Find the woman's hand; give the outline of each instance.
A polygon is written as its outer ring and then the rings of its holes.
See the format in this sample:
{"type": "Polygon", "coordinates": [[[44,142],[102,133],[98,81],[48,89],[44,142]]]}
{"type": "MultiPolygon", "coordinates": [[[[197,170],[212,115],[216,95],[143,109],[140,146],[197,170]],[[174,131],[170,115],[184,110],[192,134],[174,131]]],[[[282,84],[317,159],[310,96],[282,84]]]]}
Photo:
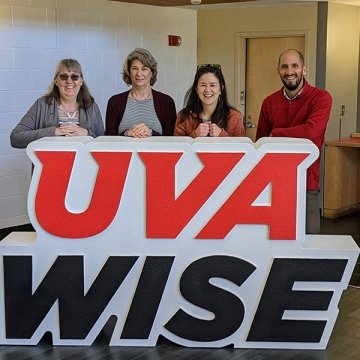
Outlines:
{"type": "Polygon", "coordinates": [[[222,130],[217,124],[213,123],[210,124],[209,135],[212,137],[218,137],[220,134],[222,130]]]}
{"type": "Polygon", "coordinates": [[[68,124],[66,125],[61,125],[55,129],[55,135],[60,136],[69,136],[67,137],[74,136],[87,136],[88,134],[88,130],[77,125],[73,124],[68,124]]]}
{"type": "Polygon", "coordinates": [[[200,123],[195,132],[196,137],[204,137],[208,136],[210,129],[211,123],[207,122],[205,123],[200,123]]]}
{"type": "Polygon", "coordinates": [[[131,129],[130,128],[127,132],[127,136],[129,136],[137,138],[144,138],[152,136],[152,129],[142,123],[134,125],[131,129]]]}

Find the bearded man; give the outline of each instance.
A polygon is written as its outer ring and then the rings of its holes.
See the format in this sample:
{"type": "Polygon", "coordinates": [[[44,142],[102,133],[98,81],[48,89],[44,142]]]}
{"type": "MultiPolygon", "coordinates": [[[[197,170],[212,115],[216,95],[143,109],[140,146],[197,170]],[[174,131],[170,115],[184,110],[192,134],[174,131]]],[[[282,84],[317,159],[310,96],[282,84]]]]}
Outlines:
{"type": "MultiPolygon", "coordinates": [[[[261,108],[256,136],[256,140],[262,137],[282,137],[305,138],[310,140],[318,147],[320,154],[324,142],[326,127],[329,119],[332,103],[331,95],[325,90],[312,86],[305,80],[306,70],[304,62],[304,57],[298,50],[292,49],[288,49],[279,56],[277,71],[283,84],[282,88],[264,99],[261,108]]],[[[306,203],[306,233],[311,234],[316,234],[320,233],[320,205],[319,201],[320,181],[320,156],[307,170],[306,203]]]]}

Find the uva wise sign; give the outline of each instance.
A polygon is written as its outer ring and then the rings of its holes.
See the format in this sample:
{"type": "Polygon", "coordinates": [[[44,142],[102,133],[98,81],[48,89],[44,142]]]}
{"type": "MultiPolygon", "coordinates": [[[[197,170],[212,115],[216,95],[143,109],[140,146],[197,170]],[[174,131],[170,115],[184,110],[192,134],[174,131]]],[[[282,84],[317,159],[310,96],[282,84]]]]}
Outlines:
{"type": "Polygon", "coordinates": [[[140,140],[119,137],[81,138],[45,138],[31,143],[26,150],[34,165],[28,200],[29,217],[36,231],[27,233],[15,232],[0,242],[1,261],[0,344],[35,345],[46,332],[51,332],[55,345],[91,345],[112,316],[117,319],[111,334],[111,346],[155,346],[160,335],[178,344],[192,347],[283,348],[325,349],[338,313],[338,305],[342,292],[347,287],[359,253],[358,247],[350,236],[305,235],[305,199],[306,169],[318,158],[318,150],[310,141],[297,139],[262,139],[255,144],[244,138],[219,139],[163,137],[140,140]]]}

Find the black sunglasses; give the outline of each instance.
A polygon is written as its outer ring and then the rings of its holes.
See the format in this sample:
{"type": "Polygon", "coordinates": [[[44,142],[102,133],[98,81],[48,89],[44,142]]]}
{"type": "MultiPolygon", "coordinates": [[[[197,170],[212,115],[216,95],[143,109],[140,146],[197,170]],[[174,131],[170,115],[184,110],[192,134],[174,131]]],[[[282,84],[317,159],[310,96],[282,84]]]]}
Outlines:
{"type": "Polygon", "coordinates": [[[81,75],[74,74],[70,75],[66,74],[59,74],[59,78],[63,81],[67,81],[69,78],[73,81],[75,81],[79,80],[80,76],[81,75]]]}
{"type": "Polygon", "coordinates": [[[197,70],[200,70],[206,68],[213,68],[221,71],[221,65],[219,64],[201,64],[197,66],[197,70]]]}

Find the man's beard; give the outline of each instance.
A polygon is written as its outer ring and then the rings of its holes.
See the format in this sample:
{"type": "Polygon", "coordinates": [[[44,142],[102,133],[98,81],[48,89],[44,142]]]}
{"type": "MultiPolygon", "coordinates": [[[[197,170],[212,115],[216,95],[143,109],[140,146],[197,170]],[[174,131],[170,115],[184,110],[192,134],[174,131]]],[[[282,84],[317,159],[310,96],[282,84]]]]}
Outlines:
{"type": "Polygon", "coordinates": [[[298,77],[300,78],[296,78],[296,82],[294,83],[288,83],[287,84],[286,79],[282,79],[283,84],[286,89],[290,91],[296,90],[302,82],[303,80],[303,76],[298,77]]]}

